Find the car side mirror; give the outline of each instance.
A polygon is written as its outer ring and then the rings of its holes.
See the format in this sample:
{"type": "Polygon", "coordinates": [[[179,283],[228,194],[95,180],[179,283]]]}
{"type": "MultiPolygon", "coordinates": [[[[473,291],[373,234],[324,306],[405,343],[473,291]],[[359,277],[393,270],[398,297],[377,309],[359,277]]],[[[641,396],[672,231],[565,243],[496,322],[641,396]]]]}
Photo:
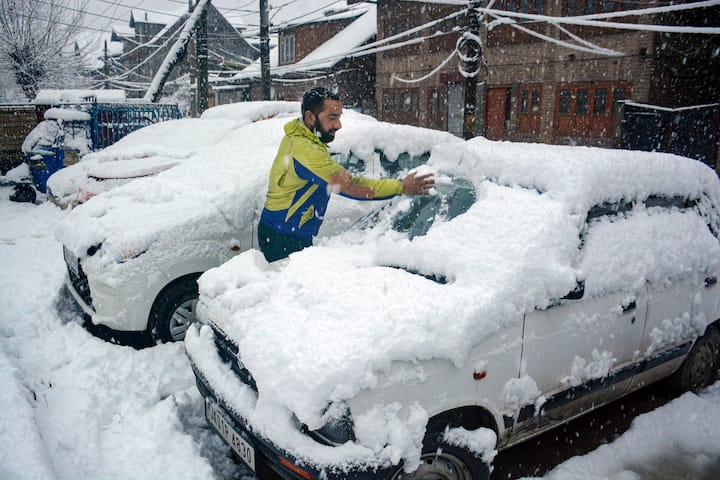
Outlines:
{"type": "Polygon", "coordinates": [[[584,281],[578,281],[575,288],[562,298],[561,300],[577,300],[582,299],[584,295],[585,287],[584,281]]]}

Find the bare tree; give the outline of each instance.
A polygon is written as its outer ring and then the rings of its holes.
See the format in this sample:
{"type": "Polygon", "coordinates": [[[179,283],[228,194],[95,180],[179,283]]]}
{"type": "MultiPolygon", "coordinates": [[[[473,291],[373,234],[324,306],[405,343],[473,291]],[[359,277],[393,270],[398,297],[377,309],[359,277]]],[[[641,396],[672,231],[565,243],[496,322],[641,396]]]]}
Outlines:
{"type": "Polygon", "coordinates": [[[64,87],[83,70],[83,56],[72,51],[74,37],[78,32],[83,20],[87,0],[78,1],[71,4],[69,0],[0,0],[0,68],[6,69],[13,73],[17,82],[28,99],[33,100],[42,86],[64,87]]]}

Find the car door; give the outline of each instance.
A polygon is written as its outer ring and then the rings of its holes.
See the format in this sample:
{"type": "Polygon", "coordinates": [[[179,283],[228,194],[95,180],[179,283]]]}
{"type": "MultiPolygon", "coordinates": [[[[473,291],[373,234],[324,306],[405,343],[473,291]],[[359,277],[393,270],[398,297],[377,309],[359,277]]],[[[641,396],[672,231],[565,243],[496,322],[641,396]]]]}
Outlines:
{"type": "Polygon", "coordinates": [[[631,265],[613,266],[611,275],[607,271],[607,265],[621,251],[629,251],[635,239],[625,231],[625,215],[633,206],[628,204],[609,205],[604,204],[590,211],[580,242],[578,270],[585,275],[582,291],[575,291],[575,299],[567,298],[557,301],[547,309],[534,311],[525,315],[524,324],[521,376],[526,375],[532,378],[546,400],[534,425],[530,422],[526,428],[543,428],[575,416],[621,395],[627,390],[637,369],[638,353],[642,339],[647,308],[647,288],[641,272],[635,272],[631,265]]]}
{"type": "Polygon", "coordinates": [[[526,315],[524,323],[521,376],[528,375],[533,379],[545,399],[538,428],[547,422],[552,423],[570,418],[623,392],[635,371],[634,362],[641,340],[646,309],[646,295],[643,288],[631,294],[619,292],[600,297],[577,300],[564,300],[545,310],[536,310],[526,315]]]}

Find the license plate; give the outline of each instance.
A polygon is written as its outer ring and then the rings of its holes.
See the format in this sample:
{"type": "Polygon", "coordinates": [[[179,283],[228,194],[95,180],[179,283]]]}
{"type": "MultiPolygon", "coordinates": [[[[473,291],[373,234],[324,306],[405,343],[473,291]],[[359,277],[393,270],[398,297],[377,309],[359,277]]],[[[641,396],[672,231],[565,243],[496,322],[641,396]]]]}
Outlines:
{"type": "Polygon", "coordinates": [[[225,418],[225,414],[219,406],[210,399],[206,399],[206,417],[211,424],[238,455],[254,472],[255,470],[255,452],[253,446],[242,437],[231,425],[225,418]]]}
{"type": "Polygon", "coordinates": [[[63,247],[64,253],[64,258],[68,266],[75,275],[79,275],[79,266],[77,257],[70,252],[67,248],[63,247]]]}

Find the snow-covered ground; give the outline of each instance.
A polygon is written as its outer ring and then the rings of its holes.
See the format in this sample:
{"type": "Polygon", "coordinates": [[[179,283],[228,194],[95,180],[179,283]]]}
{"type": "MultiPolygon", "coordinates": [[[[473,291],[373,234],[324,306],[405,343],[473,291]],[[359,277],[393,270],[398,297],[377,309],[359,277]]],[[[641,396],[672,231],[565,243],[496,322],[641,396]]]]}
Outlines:
{"type": "MultiPolygon", "coordinates": [[[[232,462],[228,448],[205,423],[202,399],[194,387],[194,379],[181,344],[168,344],[140,351],[99,341],[80,326],[77,312],[62,289],[64,266],[61,247],[53,234],[55,224],[68,213],[47,202],[36,205],[9,202],[10,187],[0,187],[0,392],[0,479],[130,479],[171,478],[232,479],[252,476],[232,462]]],[[[590,453],[564,462],[542,478],[554,480],[589,479],[635,480],[665,478],[720,479],[720,382],[698,395],[686,394],[649,413],[639,416],[624,435],[590,453]]]]}

